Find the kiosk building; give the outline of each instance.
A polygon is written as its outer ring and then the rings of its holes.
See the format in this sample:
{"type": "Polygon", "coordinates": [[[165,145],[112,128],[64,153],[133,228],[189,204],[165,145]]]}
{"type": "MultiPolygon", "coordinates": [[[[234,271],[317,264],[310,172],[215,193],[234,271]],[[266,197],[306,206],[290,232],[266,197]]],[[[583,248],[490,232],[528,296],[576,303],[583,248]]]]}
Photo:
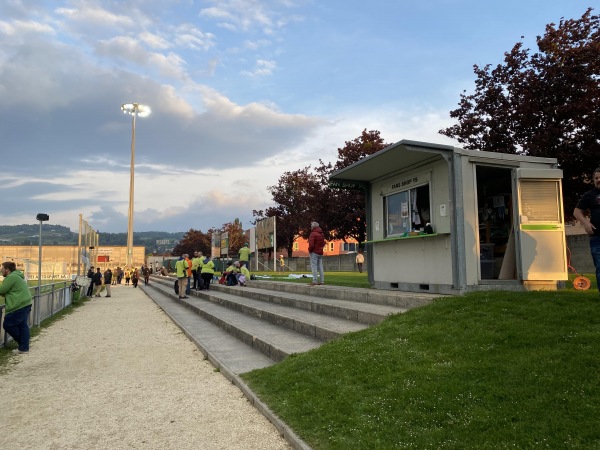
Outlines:
{"type": "Polygon", "coordinates": [[[556,289],[559,282],[568,279],[561,184],[562,174],[556,159],[467,150],[451,146],[403,140],[330,175],[331,186],[345,189],[363,189],[366,195],[368,271],[370,284],[375,288],[441,293],[460,293],[473,290],[503,289],[507,290],[556,289]]]}

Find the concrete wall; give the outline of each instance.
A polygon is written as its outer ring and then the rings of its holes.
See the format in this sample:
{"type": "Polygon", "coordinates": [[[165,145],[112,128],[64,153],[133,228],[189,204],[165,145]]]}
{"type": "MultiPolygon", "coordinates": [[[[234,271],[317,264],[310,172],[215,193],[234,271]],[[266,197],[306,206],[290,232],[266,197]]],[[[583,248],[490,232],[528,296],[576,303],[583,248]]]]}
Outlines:
{"type": "MultiPolygon", "coordinates": [[[[566,237],[567,245],[571,252],[571,265],[580,273],[595,273],[595,269],[593,263],[590,253],[589,244],[589,237],[586,235],[572,235],[566,237]]],[[[323,257],[325,271],[357,271],[355,260],[356,254],[343,254],[345,255],[327,256],[323,257]]],[[[299,272],[310,272],[310,260],[306,257],[294,257],[292,258],[286,258],[286,271],[299,272]]],[[[362,270],[366,272],[368,256],[365,252],[365,263],[362,270]]],[[[273,270],[273,261],[269,260],[269,270],[273,270]]],[[[440,261],[435,262],[440,264],[440,261]]]]}
{"type": "MultiPolygon", "coordinates": [[[[350,272],[354,271],[358,272],[358,270],[355,262],[356,254],[342,254],[344,255],[324,256],[323,259],[324,270],[333,272],[340,271],[345,271],[350,272]]],[[[285,261],[286,266],[285,268],[286,272],[309,273],[311,272],[310,265],[310,257],[293,257],[291,258],[286,258],[285,261]]],[[[365,262],[363,265],[363,272],[366,272],[367,264],[367,256],[365,253],[365,262]]],[[[273,260],[271,259],[268,263],[269,270],[273,270],[273,260]]],[[[267,265],[267,262],[262,262],[266,265],[267,265]]],[[[266,270],[268,269],[258,269],[261,270],[266,270]]]]}
{"type": "MultiPolygon", "coordinates": [[[[570,264],[579,273],[595,273],[595,270],[592,258],[590,253],[589,240],[589,235],[572,235],[566,237],[567,246],[571,253],[570,264]]],[[[567,256],[569,256],[569,252],[567,250],[567,256]]]]}

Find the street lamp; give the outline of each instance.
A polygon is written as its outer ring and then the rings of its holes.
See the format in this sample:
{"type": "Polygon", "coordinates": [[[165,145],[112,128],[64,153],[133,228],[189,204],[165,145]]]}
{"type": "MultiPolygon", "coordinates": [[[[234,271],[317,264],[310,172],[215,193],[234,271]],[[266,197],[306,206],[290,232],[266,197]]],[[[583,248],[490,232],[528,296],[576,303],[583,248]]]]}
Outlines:
{"type": "Polygon", "coordinates": [[[49,215],[42,213],[38,213],[36,218],[39,222],[39,243],[38,266],[38,283],[36,303],[34,306],[35,311],[35,315],[34,324],[39,326],[40,320],[40,309],[41,287],[42,258],[42,222],[49,220],[49,215]]]}
{"type": "Polygon", "coordinates": [[[134,173],[135,151],[135,132],[136,116],[145,117],[149,115],[151,111],[150,107],[136,103],[127,103],[120,106],[124,114],[130,114],[132,117],[132,131],[131,152],[130,175],[129,207],[128,212],[128,225],[127,246],[126,265],[131,267],[133,260],[133,222],[134,200],[134,173]]]}

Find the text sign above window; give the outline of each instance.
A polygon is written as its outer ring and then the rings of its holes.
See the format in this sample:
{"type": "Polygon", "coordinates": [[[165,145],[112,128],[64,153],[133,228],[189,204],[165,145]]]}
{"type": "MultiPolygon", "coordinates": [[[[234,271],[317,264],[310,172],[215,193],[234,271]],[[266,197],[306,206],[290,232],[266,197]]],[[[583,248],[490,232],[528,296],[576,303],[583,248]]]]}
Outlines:
{"type": "Polygon", "coordinates": [[[410,189],[417,186],[425,184],[430,182],[431,178],[431,172],[427,172],[402,177],[404,178],[397,178],[391,181],[385,185],[382,189],[382,194],[385,195],[394,192],[406,190],[410,189]]]}

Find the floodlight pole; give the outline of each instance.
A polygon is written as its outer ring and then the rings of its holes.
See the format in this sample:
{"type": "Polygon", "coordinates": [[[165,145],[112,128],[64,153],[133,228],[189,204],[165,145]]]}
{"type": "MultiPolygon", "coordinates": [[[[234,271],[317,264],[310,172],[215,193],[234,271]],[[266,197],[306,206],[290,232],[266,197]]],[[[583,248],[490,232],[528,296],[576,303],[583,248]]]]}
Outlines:
{"type": "Polygon", "coordinates": [[[34,310],[35,310],[34,319],[34,325],[40,325],[40,310],[41,288],[42,257],[42,221],[49,221],[49,215],[40,213],[35,217],[39,222],[39,236],[38,234],[39,242],[38,265],[38,276],[37,295],[35,299],[34,310]]]}
{"type": "Polygon", "coordinates": [[[132,128],[131,151],[130,174],[129,204],[128,213],[127,251],[126,260],[126,266],[132,267],[133,261],[133,226],[134,204],[134,174],[135,152],[135,136],[136,118],[139,114],[142,118],[146,116],[150,113],[150,108],[146,106],[136,103],[129,103],[121,105],[121,109],[124,113],[132,115],[132,128]]]}

